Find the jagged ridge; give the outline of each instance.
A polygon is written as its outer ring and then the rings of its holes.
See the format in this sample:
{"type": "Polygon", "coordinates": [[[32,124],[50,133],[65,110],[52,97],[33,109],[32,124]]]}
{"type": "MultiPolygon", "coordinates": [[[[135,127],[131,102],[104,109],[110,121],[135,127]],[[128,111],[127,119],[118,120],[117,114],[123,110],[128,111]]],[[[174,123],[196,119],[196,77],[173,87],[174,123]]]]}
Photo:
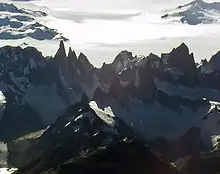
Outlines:
{"type": "MultiPolygon", "coordinates": [[[[215,84],[219,77],[217,69],[213,69],[212,74],[202,70],[208,65],[211,67],[213,60],[218,58],[218,56],[214,56],[211,61],[199,67],[196,66],[193,55],[189,53],[189,50],[185,44],[181,44],[178,48],[174,49],[169,53],[160,55],[161,57],[151,54],[146,57],[134,57],[127,50],[120,53],[112,64],[104,64],[102,68],[94,68],[82,52],[78,57],[70,48],[67,56],[66,54],[63,41],[54,58],[45,59],[36,49],[32,48],[22,49],[18,47],[4,47],[0,49],[0,61],[4,71],[1,75],[0,87],[6,98],[6,108],[3,112],[3,116],[0,122],[0,129],[2,129],[0,136],[2,140],[10,140],[29,132],[38,130],[50,124],[67,108],[71,105],[80,100],[83,94],[96,101],[101,108],[111,108],[112,112],[146,140],[151,141],[162,137],[166,139],[169,138],[173,139],[185,134],[190,128],[198,124],[202,130],[209,124],[216,125],[218,121],[211,119],[205,121],[201,121],[212,105],[209,101],[219,101],[219,86],[215,84]],[[18,118],[22,118],[20,122],[14,121],[18,118]],[[12,121],[15,125],[11,125],[12,121]]],[[[217,127],[215,129],[209,128],[207,138],[210,138],[213,133],[219,131],[217,127]]],[[[203,140],[207,147],[212,147],[211,140],[203,140]]]]}
{"type": "MultiPolygon", "coordinates": [[[[6,98],[5,108],[0,123],[0,139],[9,141],[29,132],[40,130],[49,126],[41,136],[33,140],[37,148],[27,150],[27,155],[33,155],[33,161],[23,160],[19,166],[24,165],[23,172],[39,173],[48,170],[51,166],[53,170],[48,172],[63,170],[59,165],[69,166],[69,159],[81,160],[77,152],[89,151],[84,162],[91,157],[92,152],[99,154],[99,146],[107,142],[106,149],[111,148],[112,143],[117,142],[132,135],[131,139],[137,135],[168,159],[174,161],[179,158],[187,156],[198,156],[198,151],[206,149],[212,149],[211,135],[220,132],[219,127],[218,107],[220,98],[219,86],[216,82],[219,78],[219,70],[216,63],[219,58],[218,53],[209,61],[204,60],[200,67],[196,65],[193,56],[186,45],[182,44],[170,52],[159,56],[152,54],[146,57],[138,57],[127,51],[122,51],[111,64],[105,64],[100,68],[93,67],[86,56],[82,53],[77,57],[74,51],[70,48],[67,56],[64,47],[64,42],[61,42],[55,57],[45,58],[35,48],[6,47],[0,48],[0,64],[2,68],[0,79],[0,89],[6,98]],[[177,150],[175,154],[167,153],[167,149],[177,147],[181,152],[177,150]],[[43,149],[45,153],[37,153],[43,149]],[[54,160],[50,161],[53,156],[54,160]],[[193,151],[196,147],[197,151],[193,151]]],[[[70,163],[74,169],[76,163],[70,163]]],[[[16,154],[24,155],[19,153],[14,149],[16,154]]]]}

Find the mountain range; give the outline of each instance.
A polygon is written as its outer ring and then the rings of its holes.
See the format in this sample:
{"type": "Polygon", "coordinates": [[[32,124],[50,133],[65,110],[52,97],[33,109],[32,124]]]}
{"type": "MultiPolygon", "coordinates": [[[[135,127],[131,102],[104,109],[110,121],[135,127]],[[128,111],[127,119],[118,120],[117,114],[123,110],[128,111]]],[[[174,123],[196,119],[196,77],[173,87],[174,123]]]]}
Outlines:
{"type": "MultiPolygon", "coordinates": [[[[24,43],[17,47],[9,46],[0,47],[0,143],[0,152],[1,158],[7,156],[7,163],[1,164],[4,159],[0,159],[0,166],[19,169],[14,174],[98,174],[122,174],[126,173],[151,174],[216,174],[220,169],[220,157],[219,153],[220,131],[220,53],[219,51],[208,60],[202,58],[200,63],[195,62],[194,56],[184,42],[169,52],[158,55],[151,53],[147,56],[138,56],[126,50],[120,52],[114,59],[112,63],[105,63],[99,68],[92,65],[86,55],[82,53],[77,54],[72,48],[65,49],[66,38],[56,30],[48,27],[44,22],[50,15],[45,12],[23,8],[12,4],[0,2],[0,39],[8,42],[20,40],[24,43]],[[35,47],[30,47],[27,38],[39,44],[53,40],[60,42],[57,52],[51,56],[45,56],[35,47]]],[[[201,0],[196,0],[192,2],[167,11],[161,18],[173,22],[193,25],[218,23],[220,18],[220,2],[208,3],[201,0]]],[[[45,50],[49,49],[49,45],[45,45],[45,50]]]]}
{"type": "MultiPolygon", "coordinates": [[[[203,169],[195,165],[201,160],[204,164],[204,170],[209,170],[209,166],[205,160],[205,155],[219,153],[213,150],[218,149],[219,124],[220,120],[218,107],[220,102],[219,67],[220,54],[216,53],[209,61],[203,59],[200,64],[195,63],[193,54],[184,43],[175,48],[170,53],[162,53],[160,57],[152,53],[148,56],[139,57],[126,50],[119,53],[111,64],[104,63],[101,68],[94,67],[82,52],[78,56],[70,47],[67,55],[65,51],[64,42],[61,40],[59,48],[54,57],[45,57],[36,49],[32,47],[23,48],[7,46],[0,48],[0,83],[1,99],[0,140],[7,142],[9,151],[8,164],[19,168],[21,173],[67,173],[75,170],[81,173],[96,173],[98,169],[104,173],[112,171],[120,173],[140,169],[140,173],[162,173],[158,169],[161,164],[168,173],[177,173],[181,170],[188,170],[179,166],[192,165],[197,170],[203,169]],[[123,172],[124,168],[118,166],[134,163],[133,156],[140,156],[141,161],[148,163],[149,154],[154,159],[156,168],[140,168],[143,164],[138,162],[123,172]],[[99,163],[98,159],[100,155],[106,160],[100,167],[94,168],[99,163]],[[128,160],[125,164],[122,153],[128,155],[128,160]],[[115,158],[119,156],[117,164],[110,160],[115,158]],[[174,167],[169,162],[174,162],[174,167]],[[201,156],[201,152],[207,153],[201,156]],[[137,148],[137,151],[130,150],[137,148]]],[[[214,167],[218,164],[212,163],[214,167]]]]}

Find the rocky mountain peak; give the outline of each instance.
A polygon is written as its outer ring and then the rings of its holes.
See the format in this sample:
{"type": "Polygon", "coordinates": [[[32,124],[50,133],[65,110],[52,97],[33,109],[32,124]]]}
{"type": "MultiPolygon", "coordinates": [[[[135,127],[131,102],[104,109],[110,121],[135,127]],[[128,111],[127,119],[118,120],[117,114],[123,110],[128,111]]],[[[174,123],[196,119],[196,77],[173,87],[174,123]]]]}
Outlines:
{"type": "Polygon", "coordinates": [[[157,54],[150,53],[148,57],[147,55],[147,61],[150,61],[151,63],[154,68],[159,68],[159,64],[161,60],[159,56],[155,55],[157,54]]]}
{"type": "Polygon", "coordinates": [[[56,53],[54,58],[57,59],[67,58],[66,57],[66,53],[64,43],[64,41],[60,41],[59,48],[57,52],[58,53],[56,53]]]}
{"type": "Polygon", "coordinates": [[[68,60],[69,59],[74,62],[78,59],[77,58],[75,51],[74,52],[70,46],[69,50],[67,58],[68,56],[68,60]]]}
{"type": "Polygon", "coordinates": [[[43,64],[42,63],[44,60],[41,52],[40,52],[36,49],[32,47],[28,47],[23,49],[20,47],[14,47],[6,46],[1,48],[0,49],[0,64],[1,70],[5,72],[6,73],[12,72],[16,74],[21,74],[26,75],[34,68],[39,67],[43,64]]]}
{"type": "Polygon", "coordinates": [[[118,54],[112,64],[113,65],[111,65],[114,70],[118,73],[122,71],[128,64],[133,58],[132,53],[133,52],[129,52],[126,50],[127,51],[123,51],[118,54]]]}
{"type": "Polygon", "coordinates": [[[175,47],[171,53],[174,54],[174,53],[178,54],[182,55],[181,54],[185,55],[189,55],[189,49],[185,43],[181,43],[176,49],[175,47]]]}
{"type": "Polygon", "coordinates": [[[190,5],[203,5],[207,3],[202,0],[195,0],[191,2],[190,5]]]}
{"type": "Polygon", "coordinates": [[[219,71],[220,69],[220,51],[218,52],[214,55],[212,56],[209,62],[211,65],[213,69],[214,70],[215,70],[219,71]]]}
{"type": "Polygon", "coordinates": [[[202,59],[201,62],[202,66],[203,65],[209,64],[208,63],[207,59],[202,59]]]}
{"type": "Polygon", "coordinates": [[[91,64],[86,56],[87,55],[85,55],[82,53],[80,53],[78,59],[77,60],[77,64],[79,67],[84,68],[88,70],[94,68],[92,64],[91,64]]]}
{"type": "Polygon", "coordinates": [[[189,54],[189,50],[187,46],[183,43],[180,46],[175,49],[173,49],[169,55],[168,62],[169,67],[175,67],[182,71],[183,72],[187,74],[195,74],[196,66],[193,54],[189,54]]]}

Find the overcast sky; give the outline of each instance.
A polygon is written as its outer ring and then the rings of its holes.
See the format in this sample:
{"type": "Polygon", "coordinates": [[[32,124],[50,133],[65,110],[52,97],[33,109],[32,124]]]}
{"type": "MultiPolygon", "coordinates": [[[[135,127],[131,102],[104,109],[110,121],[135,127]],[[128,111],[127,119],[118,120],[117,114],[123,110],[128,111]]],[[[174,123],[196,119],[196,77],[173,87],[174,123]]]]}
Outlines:
{"type": "Polygon", "coordinates": [[[59,9],[61,10],[66,8],[69,9],[78,9],[94,11],[95,10],[144,10],[150,10],[153,8],[151,7],[157,8],[164,7],[168,7],[171,5],[184,4],[190,1],[188,0],[184,0],[180,1],[174,0],[79,0],[40,0],[39,3],[40,4],[48,6],[59,9]]]}
{"type": "MultiPolygon", "coordinates": [[[[79,0],[39,0],[40,3],[44,5],[53,7],[57,8],[80,9],[85,9],[93,11],[94,10],[116,10],[120,9],[125,10],[152,10],[152,8],[164,8],[181,4],[184,4],[190,2],[190,0],[79,0]]],[[[205,0],[209,2],[214,0],[205,0]]]]}

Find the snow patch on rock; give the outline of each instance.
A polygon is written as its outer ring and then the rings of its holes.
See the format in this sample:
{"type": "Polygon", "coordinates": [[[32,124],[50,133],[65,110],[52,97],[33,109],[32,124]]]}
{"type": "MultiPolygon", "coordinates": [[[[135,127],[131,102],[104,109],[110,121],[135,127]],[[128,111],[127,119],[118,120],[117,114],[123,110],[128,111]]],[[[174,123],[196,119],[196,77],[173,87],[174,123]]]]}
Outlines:
{"type": "Polygon", "coordinates": [[[90,106],[101,119],[110,126],[113,127],[114,127],[115,123],[114,117],[115,117],[110,107],[107,107],[103,109],[105,110],[100,109],[95,101],[91,101],[89,104],[90,106]]]}
{"type": "Polygon", "coordinates": [[[0,93],[0,121],[3,115],[2,114],[2,113],[5,107],[6,101],[6,99],[1,90],[0,93]]]}
{"type": "Polygon", "coordinates": [[[6,102],[6,100],[4,99],[6,99],[1,90],[0,93],[0,104],[5,104],[6,102]]]}

